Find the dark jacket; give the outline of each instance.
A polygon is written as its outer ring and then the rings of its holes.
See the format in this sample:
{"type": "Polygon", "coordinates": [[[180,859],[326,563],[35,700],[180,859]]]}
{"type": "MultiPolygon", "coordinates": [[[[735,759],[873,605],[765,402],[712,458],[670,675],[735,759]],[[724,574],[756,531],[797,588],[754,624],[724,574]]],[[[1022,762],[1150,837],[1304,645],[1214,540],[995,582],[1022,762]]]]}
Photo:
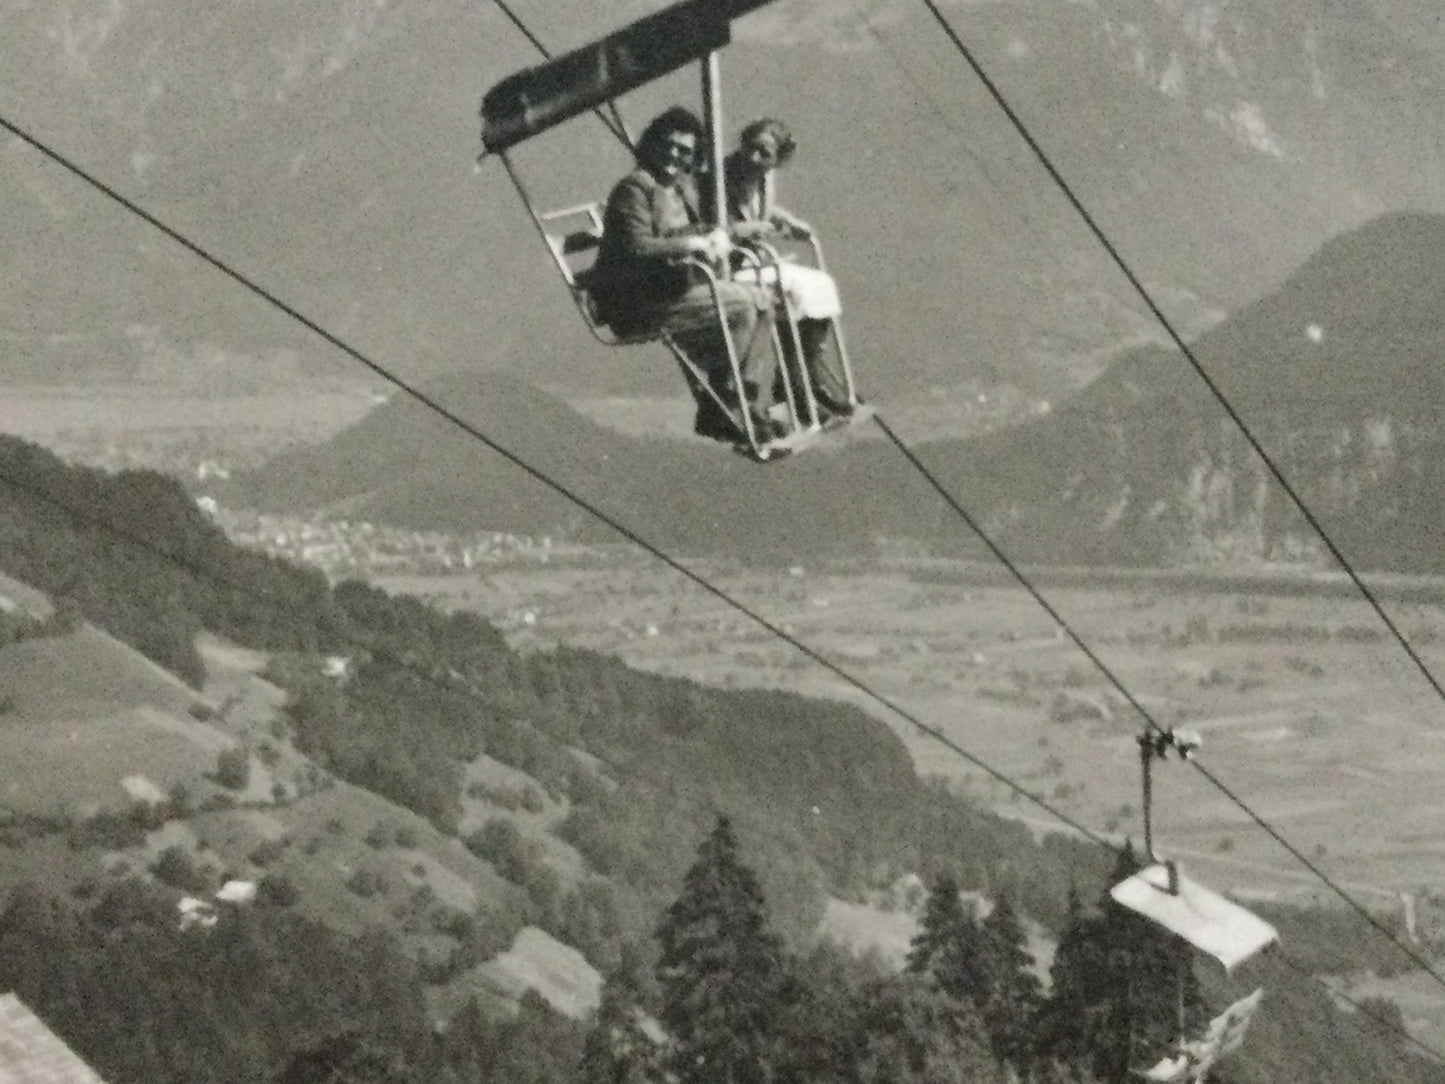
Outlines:
{"type": "Polygon", "coordinates": [[[671,186],[661,184],[646,170],[638,168],[618,182],[609,196],[604,213],[603,234],[593,271],[591,291],[599,318],[621,332],[649,323],[664,308],[685,293],[694,280],[689,269],[678,262],[689,254],[683,238],[700,232],[696,194],[689,182],[671,186]]]}

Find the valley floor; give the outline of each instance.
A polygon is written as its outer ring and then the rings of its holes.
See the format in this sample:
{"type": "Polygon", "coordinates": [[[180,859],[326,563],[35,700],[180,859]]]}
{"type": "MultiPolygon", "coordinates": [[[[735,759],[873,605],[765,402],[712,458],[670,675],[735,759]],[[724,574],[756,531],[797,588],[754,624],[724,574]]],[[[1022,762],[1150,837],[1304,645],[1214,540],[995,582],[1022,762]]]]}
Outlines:
{"type": "MultiPolygon", "coordinates": [[[[1244,592],[1218,582],[1191,587],[1172,576],[1117,575],[1093,587],[1071,572],[1043,590],[1050,602],[1158,723],[1194,727],[1204,738],[1199,761],[1359,903],[1392,922],[1409,897],[1426,957],[1445,935],[1445,800],[1433,784],[1445,768],[1445,717],[1429,686],[1365,606],[1328,581],[1309,594],[1290,576],[1276,593],[1244,592]]],[[[873,567],[742,570],[689,562],[691,568],[874,691],[1076,820],[1110,838],[1142,840],[1136,716],[1082,653],[1022,589],[977,583],[960,569],[873,567]]],[[[488,615],[518,647],[544,651],[561,643],[619,656],[633,666],[729,687],[767,686],[855,702],[896,729],[923,773],[943,775],[993,808],[1043,833],[1060,830],[1060,822],[717,598],[635,555],[620,555],[607,565],[514,565],[481,575],[392,577],[381,585],[488,615]]],[[[1242,899],[1339,905],[1340,899],[1188,765],[1169,760],[1155,772],[1154,845],[1201,880],[1242,899]]],[[[1425,1042],[1445,1043],[1445,1000],[1420,971],[1337,980],[1350,997],[1387,996],[1401,1005],[1412,1033],[1425,1042]]],[[[1387,599],[1387,609],[1433,672],[1445,667],[1445,604],[1387,599]]],[[[1404,595],[1434,597],[1438,584],[1412,584],[1404,595]]]]}
{"type": "MultiPolygon", "coordinates": [[[[1438,699],[1362,602],[1341,598],[1203,591],[1145,582],[1099,589],[1077,586],[1047,589],[1050,601],[1158,723],[1191,726],[1205,737],[1200,761],[1314,862],[1373,907],[1403,891],[1445,895],[1445,801],[1429,797],[1445,763],[1445,724],[1438,699]]],[[[1136,715],[1088,659],[1023,590],[1004,586],[979,586],[893,568],[788,569],[774,572],[697,568],[731,596],[833,662],[838,668],[1084,824],[1111,834],[1141,837],[1136,715]]],[[[524,648],[569,644],[618,655],[633,665],[725,686],[767,686],[854,701],[890,723],[907,743],[922,771],[949,776],[990,804],[1048,829],[1057,823],[857,688],[682,578],[632,558],[620,558],[609,567],[513,566],[482,575],[390,577],[381,585],[484,613],[524,648]]],[[[1155,823],[1159,849],[1179,855],[1223,888],[1246,894],[1296,897],[1319,889],[1319,882],[1191,768],[1170,762],[1156,774],[1155,823]]],[[[1393,616],[1433,670],[1445,665],[1445,608],[1434,602],[1390,603],[1393,616]]]]}

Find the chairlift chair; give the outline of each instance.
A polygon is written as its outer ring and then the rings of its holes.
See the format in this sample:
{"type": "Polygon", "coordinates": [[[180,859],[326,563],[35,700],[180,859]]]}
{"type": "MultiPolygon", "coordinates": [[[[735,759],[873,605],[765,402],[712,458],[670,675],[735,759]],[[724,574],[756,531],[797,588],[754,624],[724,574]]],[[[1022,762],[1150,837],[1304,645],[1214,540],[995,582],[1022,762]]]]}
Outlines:
{"type": "MultiPolygon", "coordinates": [[[[710,157],[715,176],[721,176],[722,161],[719,50],[730,41],[731,21],[772,0],[682,0],[592,43],[509,76],[490,89],[482,100],[484,154],[497,153],[592,335],[606,345],[621,346],[661,341],[676,358],[695,397],[707,396],[731,419],[735,412],[672,332],[660,331],[620,336],[600,320],[592,295],[591,270],[602,234],[602,212],[599,202],[580,203],[551,211],[538,211],[507,152],[512,147],[584,111],[613,107],[616,97],[695,61],[700,61],[710,157]]],[[[779,288],[775,312],[785,318],[774,322],[769,348],[775,351],[791,433],[765,441],[740,401],[736,415],[742,450],[761,461],[799,449],[821,430],[811,380],[803,363],[796,318],[779,288]],[[793,365],[781,340],[780,323],[788,329],[793,365]],[[809,423],[803,425],[800,403],[805,407],[809,423]]],[[[710,287],[735,389],[742,387],[740,358],[716,284],[731,272],[696,259],[687,261],[710,287]]],[[[859,404],[840,324],[834,319],[832,331],[845,376],[849,401],[857,416],[859,404]]],[[[782,259],[771,246],[755,245],[742,251],[765,279],[763,268],[782,259]]],[[[723,222],[722,195],[719,190],[711,219],[723,222]]],[[[822,247],[813,239],[813,261],[822,267],[822,247]]],[[[626,139],[620,123],[607,118],[608,127],[626,139]]]]}
{"type": "MultiPolygon", "coordinates": [[[[1111,887],[1108,894],[1119,905],[1144,918],[1220,964],[1227,976],[1279,942],[1278,930],[1244,906],[1183,876],[1176,861],[1161,859],[1155,854],[1152,831],[1152,763],[1174,753],[1181,759],[1190,759],[1201,744],[1197,731],[1148,727],[1137,736],[1140,758],[1144,842],[1149,864],[1111,887]]],[[[1174,1052],[1147,1069],[1134,1069],[1140,1077],[1163,1084],[1201,1084],[1216,1060],[1239,1047],[1264,991],[1257,990],[1232,1004],[1209,1024],[1202,1037],[1191,1041],[1185,1034],[1183,969],[1191,965],[1181,961],[1179,980],[1179,1029],[1174,1052]]]]}
{"type": "MultiPolygon", "coordinates": [[[[517,187],[588,330],[601,343],[612,347],[662,342],[676,359],[696,400],[709,399],[726,417],[733,418],[731,405],[674,334],[666,330],[649,330],[633,334],[619,334],[600,319],[592,293],[593,266],[602,235],[602,204],[592,201],[548,211],[536,212],[510,162],[503,159],[517,187]]],[[[735,423],[745,450],[761,461],[795,450],[803,438],[817,431],[818,426],[802,427],[798,407],[799,392],[793,387],[793,375],[783,363],[786,356],[777,323],[773,324],[771,348],[779,361],[791,434],[770,440],[762,439],[746,409],[738,409],[735,423]]],[[[741,360],[717,286],[721,276],[705,260],[687,260],[711,290],[717,320],[726,347],[733,387],[742,387],[741,360]]],[[[812,410],[811,388],[803,388],[804,400],[812,410]]],[[[796,339],[796,325],[790,314],[786,322],[796,339]]]]}

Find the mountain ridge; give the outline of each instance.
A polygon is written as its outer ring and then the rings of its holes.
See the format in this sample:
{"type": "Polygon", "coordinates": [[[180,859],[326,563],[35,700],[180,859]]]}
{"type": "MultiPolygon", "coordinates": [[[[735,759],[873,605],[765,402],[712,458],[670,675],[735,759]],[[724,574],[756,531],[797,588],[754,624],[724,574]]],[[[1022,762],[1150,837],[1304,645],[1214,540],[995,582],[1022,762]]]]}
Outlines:
{"type": "MultiPolygon", "coordinates": [[[[1442,328],[1431,299],[1445,279],[1445,217],[1403,214],[1387,216],[1329,242],[1277,291],[1203,334],[1191,346],[1202,368],[1352,563],[1364,569],[1430,573],[1445,571],[1445,554],[1428,524],[1445,496],[1437,466],[1445,392],[1440,373],[1442,328]]],[[[1155,349],[1128,356],[1045,421],[981,438],[970,457],[980,475],[991,478],[992,507],[1012,512],[1004,537],[1024,552],[1037,552],[1039,537],[1069,538],[1096,562],[1323,558],[1321,543],[1235,425],[1224,417],[1215,398],[1179,357],[1155,349]]]]}
{"type": "MultiPolygon", "coordinates": [[[[122,5],[12,6],[3,16],[14,60],[0,82],[23,122],[334,331],[414,372],[448,370],[465,357],[481,368],[638,389],[653,377],[633,356],[603,355],[582,332],[498,169],[467,172],[476,147],[476,100],[486,84],[536,58],[497,12],[435,0],[419,5],[263,6],[242,19],[151,0],[122,5]]],[[[1246,15],[1209,3],[1150,5],[1105,0],[1063,8],[1018,2],[950,6],[947,13],[1148,283],[1191,325],[1261,294],[1326,238],[1376,213],[1408,207],[1445,208],[1440,145],[1410,119],[1435,99],[1441,46],[1419,4],[1355,0],[1346,7],[1305,0],[1246,15]]],[[[879,379],[916,385],[965,370],[1044,380],[1054,394],[1095,374],[1090,352],[1155,330],[931,24],[908,6],[874,3],[872,32],[847,5],[784,0],[743,21],[726,59],[731,123],[785,103],[804,147],[785,181],[787,198],[823,230],[848,302],[852,339],[879,379]]],[[[78,353],[48,335],[103,332],[107,340],[84,350],[83,366],[134,366],[147,348],[116,333],[135,324],[183,345],[215,340],[246,353],[298,346],[314,364],[334,363],[328,351],[132,223],[9,140],[0,156],[8,259],[26,270],[0,292],[0,323],[12,331],[9,366],[43,373],[78,353]],[[141,356],[107,356],[119,341],[141,356]]],[[[561,199],[598,198],[626,164],[623,153],[581,120],[563,130],[558,153],[541,152],[542,173],[576,174],[561,199]]],[[[544,4],[522,14],[558,49],[576,44],[650,7],[636,3],[563,18],[544,4]]],[[[681,76],[623,103],[632,120],[671,97],[696,94],[681,76]]]]}
{"type": "MultiPolygon", "coordinates": [[[[1445,282],[1445,216],[1399,214],[1385,216],[1326,244],[1274,293],[1200,335],[1191,347],[1201,366],[1309,504],[1366,569],[1445,572],[1445,561],[1427,527],[1431,509],[1445,496],[1445,480],[1433,465],[1445,410],[1440,348],[1445,334],[1431,301],[1445,282]]],[[[1159,564],[1319,557],[1317,540],[1185,359],[1157,347],[1122,355],[1096,380],[1045,413],[970,440],[944,439],[920,443],[918,456],[1012,555],[1043,564],[1159,564]]],[[[526,458],[662,546],[750,558],[869,554],[886,537],[902,537],[941,555],[981,553],[918,473],[882,442],[857,442],[760,468],[703,442],[634,441],[597,428],[535,390],[458,375],[437,390],[466,417],[525,438],[526,458]]],[[[332,444],[305,450],[237,479],[231,500],[292,512],[357,497],[350,514],[404,526],[460,530],[572,530],[583,541],[610,537],[552,496],[527,497],[502,481],[467,439],[437,420],[387,408],[332,444]],[[351,442],[404,449],[421,441],[438,462],[417,461],[397,500],[379,495],[377,478],[354,470],[366,457],[351,442]],[[427,493],[421,516],[408,500],[427,493]]]]}

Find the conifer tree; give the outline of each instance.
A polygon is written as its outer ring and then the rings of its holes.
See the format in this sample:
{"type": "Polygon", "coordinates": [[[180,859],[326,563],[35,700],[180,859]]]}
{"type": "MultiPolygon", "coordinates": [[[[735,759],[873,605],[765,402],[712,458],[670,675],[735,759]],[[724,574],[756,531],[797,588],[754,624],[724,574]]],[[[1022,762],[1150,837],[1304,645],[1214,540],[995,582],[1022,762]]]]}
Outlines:
{"type": "Polygon", "coordinates": [[[980,954],[983,993],[978,1007],[995,1056],[1021,1070],[1031,1061],[1031,1029],[1041,1001],[1041,983],[1032,970],[1033,959],[1027,948],[1024,930],[1009,898],[1003,895],[981,925],[980,954]]]}
{"type": "Polygon", "coordinates": [[[635,954],[624,952],[622,961],[604,984],[600,1002],[586,1039],[581,1066],[582,1084],[649,1084],[662,1080],[663,1036],[655,1031],[658,1025],[651,1025],[643,1007],[642,983],[635,954]]]}
{"type": "Polygon", "coordinates": [[[784,976],[780,942],[769,929],[764,901],[756,876],[739,859],[737,842],[728,818],[720,816],[686,875],[681,895],[668,909],[658,932],[661,953],[656,973],[662,997],[661,1020],[672,1038],[669,1066],[683,1084],[761,1084],[772,1077],[773,1030],[782,996],[784,976]]]}
{"type": "Polygon", "coordinates": [[[983,990],[982,963],[980,957],[980,933],[974,917],[963,907],[956,880],[946,872],[936,877],[926,903],[919,930],[912,940],[905,968],[912,974],[929,976],[947,995],[961,1000],[976,1001],[983,990]]]}
{"type": "Polygon", "coordinates": [[[956,882],[950,874],[940,872],[929,889],[920,923],[920,928],[911,940],[905,966],[909,973],[917,975],[930,974],[934,959],[948,940],[947,931],[964,919],[956,882]]]}
{"type": "Polygon", "coordinates": [[[1087,913],[1075,885],[1071,885],[1068,900],[1068,919],[1057,945],[1050,970],[1050,994],[1040,1006],[1034,1028],[1036,1052],[1043,1060],[1056,1062],[1062,1065],[1078,1065],[1084,1063],[1087,1046],[1089,1007],[1092,987],[1098,976],[1098,938],[1090,925],[1094,917],[1087,913]]]}

